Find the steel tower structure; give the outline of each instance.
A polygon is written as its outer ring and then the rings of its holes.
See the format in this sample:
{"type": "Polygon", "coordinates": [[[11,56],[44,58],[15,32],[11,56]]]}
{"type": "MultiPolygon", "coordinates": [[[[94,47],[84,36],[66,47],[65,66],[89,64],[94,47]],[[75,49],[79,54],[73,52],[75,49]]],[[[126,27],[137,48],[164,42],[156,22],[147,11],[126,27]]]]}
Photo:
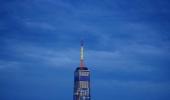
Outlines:
{"type": "Polygon", "coordinates": [[[84,61],[83,49],[84,49],[83,45],[83,41],[81,41],[80,54],[80,66],[76,68],[75,72],[74,73],[74,89],[73,100],[91,100],[90,91],[90,71],[86,66],[85,68],[84,61]]]}

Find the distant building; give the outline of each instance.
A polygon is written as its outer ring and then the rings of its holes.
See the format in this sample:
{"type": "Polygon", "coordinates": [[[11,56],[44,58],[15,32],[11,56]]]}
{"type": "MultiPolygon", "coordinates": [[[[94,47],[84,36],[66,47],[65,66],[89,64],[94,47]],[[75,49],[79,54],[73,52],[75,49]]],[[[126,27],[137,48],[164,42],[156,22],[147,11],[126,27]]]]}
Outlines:
{"type": "Polygon", "coordinates": [[[74,91],[73,100],[91,100],[90,91],[90,70],[88,70],[88,68],[84,66],[83,51],[83,42],[81,42],[80,55],[80,67],[77,67],[74,73],[74,91]]]}

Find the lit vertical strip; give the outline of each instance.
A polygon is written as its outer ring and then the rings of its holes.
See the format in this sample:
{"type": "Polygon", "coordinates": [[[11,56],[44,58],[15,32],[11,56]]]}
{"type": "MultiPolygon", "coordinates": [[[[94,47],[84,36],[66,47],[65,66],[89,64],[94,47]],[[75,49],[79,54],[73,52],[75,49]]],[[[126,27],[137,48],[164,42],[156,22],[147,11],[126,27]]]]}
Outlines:
{"type": "Polygon", "coordinates": [[[84,53],[83,49],[84,51],[83,42],[82,40],[81,42],[80,55],[80,66],[81,68],[84,67],[84,54],[82,53],[84,53]]]}
{"type": "Polygon", "coordinates": [[[84,50],[83,45],[84,44],[81,44],[80,53],[80,60],[83,60],[84,55],[83,54],[83,48],[84,50]]]}

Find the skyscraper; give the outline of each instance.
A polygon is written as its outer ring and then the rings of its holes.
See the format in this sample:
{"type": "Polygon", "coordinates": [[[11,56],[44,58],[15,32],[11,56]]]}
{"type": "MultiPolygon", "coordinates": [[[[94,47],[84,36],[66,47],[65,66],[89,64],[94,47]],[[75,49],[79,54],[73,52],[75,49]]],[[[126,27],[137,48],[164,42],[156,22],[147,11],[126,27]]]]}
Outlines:
{"type": "Polygon", "coordinates": [[[74,89],[73,100],[89,100],[91,99],[90,92],[90,71],[86,66],[85,68],[84,61],[83,48],[84,50],[83,45],[83,41],[81,41],[80,56],[80,66],[76,68],[75,72],[74,73],[74,89]]]}

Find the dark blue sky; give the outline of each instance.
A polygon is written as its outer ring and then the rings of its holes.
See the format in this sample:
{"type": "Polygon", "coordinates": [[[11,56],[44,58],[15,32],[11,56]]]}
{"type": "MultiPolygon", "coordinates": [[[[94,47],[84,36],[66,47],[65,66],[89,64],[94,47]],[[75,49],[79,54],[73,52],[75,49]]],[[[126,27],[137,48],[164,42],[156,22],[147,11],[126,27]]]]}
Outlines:
{"type": "Polygon", "coordinates": [[[75,68],[79,66],[79,43],[82,38],[85,42],[85,65],[91,69],[91,74],[92,100],[170,100],[170,5],[170,0],[1,0],[0,3],[0,100],[72,100],[73,84],[73,73],[75,68]]]}

